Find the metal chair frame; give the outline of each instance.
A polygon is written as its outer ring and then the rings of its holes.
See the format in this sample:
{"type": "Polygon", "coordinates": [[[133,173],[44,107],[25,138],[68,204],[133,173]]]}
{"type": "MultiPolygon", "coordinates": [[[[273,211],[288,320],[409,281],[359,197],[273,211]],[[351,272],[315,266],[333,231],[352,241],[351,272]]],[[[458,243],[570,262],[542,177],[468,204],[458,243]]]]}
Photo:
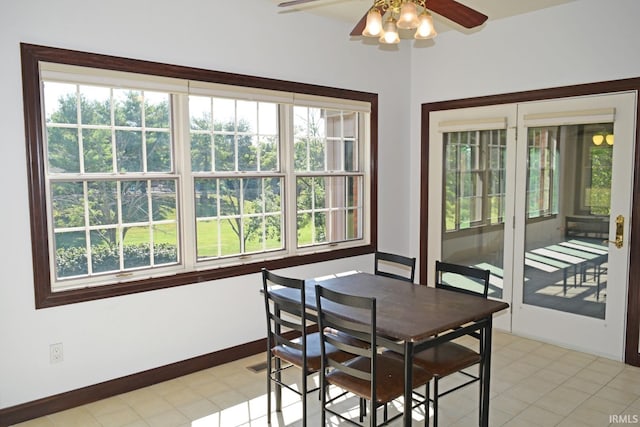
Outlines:
{"type": "Polygon", "coordinates": [[[388,277],[413,283],[415,276],[415,269],[416,257],[412,258],[400,255],[384,252],[375,252],[374,265],[374,274],[382,276],[388,277]],[[408,267],[410,271],[409,277],[385,271],[379,269],[379,261],[394,263],[403,266],[408,267]]]}

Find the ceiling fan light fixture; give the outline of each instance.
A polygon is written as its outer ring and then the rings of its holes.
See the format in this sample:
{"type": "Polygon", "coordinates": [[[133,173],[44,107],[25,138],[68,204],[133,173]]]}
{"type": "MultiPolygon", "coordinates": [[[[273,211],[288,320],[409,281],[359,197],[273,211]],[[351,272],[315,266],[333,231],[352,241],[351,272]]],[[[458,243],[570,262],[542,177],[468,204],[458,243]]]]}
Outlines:
{"type": "Polygon", "coordinates": [[[396,19],[390,18],[385,22],[382,33],[379,39],[379,43],[390,44],[397,44],[400,42],[400,38],[398,32],[396,24],[396,19]]]}
{"type": "Polygon", "coordinates": [[[416,32],[414,36],[415,39],[429,39],[434,38],[437,34],[433,22],[431,14],[425,10],[426,11],[422,12],[418,18],[419,22],[416,32]]]}
{"type": "Polygon", "coordinates": [[[402,5],[400,9],[399,17],[397,23],[397,27],[403,29],[412,29],[418,27],[419,23],[418,15],[418,11],[416,5],[413,1],[405,1],[402,5]]]}
{"type": "Polygon", "coordinates": [[[362,33],[363,36],[368,37],[377,37],[381,35],[382,29],[382,16],[379,10],[373,7],[367,14],[366,26],[362,33]]]}

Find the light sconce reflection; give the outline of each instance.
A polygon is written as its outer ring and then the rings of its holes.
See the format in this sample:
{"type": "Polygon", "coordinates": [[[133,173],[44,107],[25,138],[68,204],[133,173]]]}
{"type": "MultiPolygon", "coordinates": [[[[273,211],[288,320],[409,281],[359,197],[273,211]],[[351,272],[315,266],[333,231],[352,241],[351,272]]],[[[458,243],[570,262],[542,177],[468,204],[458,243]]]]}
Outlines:
{"type": "Polygon", "coordinates": [[[592,136],[592,141],[594,145],[599,146],[605,141],[607,145],[612,146],[614,143],[614,135],[612,134],[605,134],[607,135],[600,134],[596,134],[592,136]]]}

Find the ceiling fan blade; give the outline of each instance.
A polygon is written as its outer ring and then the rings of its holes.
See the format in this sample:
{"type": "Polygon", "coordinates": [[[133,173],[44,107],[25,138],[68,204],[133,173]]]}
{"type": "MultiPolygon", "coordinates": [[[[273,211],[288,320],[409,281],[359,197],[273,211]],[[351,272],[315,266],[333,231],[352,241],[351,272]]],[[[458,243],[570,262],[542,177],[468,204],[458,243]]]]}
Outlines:
{"type": "Polygon", "coordinates": [[[295,5],[300,4],[312,2],[316,1],[318,0],[292,0],[288,1],[285,1],[278,4],[278,7],[286,7],[295,5]]]}
{"type": "Polygon", "coordinates": [[[458,2],[454,0],[426,0],[426,8],[435,13],[451,20],[466,28],[473,28],[483,24],[488,18],[487,16],[458,2]]]}
{"type": "MultiPolygon", "coordinates": [[[[364,15],[358,22],[355,26],[350,33],[350,36],[361,36],[364,29],[365,29],[366,25],[367,15],[369,11],[367,11],[364,15]]],[[[384,6],[378,7],[379,12],[380,10],[381,15],[384,15],[388,7],[387,5],[382,5],[384,6]]]]}

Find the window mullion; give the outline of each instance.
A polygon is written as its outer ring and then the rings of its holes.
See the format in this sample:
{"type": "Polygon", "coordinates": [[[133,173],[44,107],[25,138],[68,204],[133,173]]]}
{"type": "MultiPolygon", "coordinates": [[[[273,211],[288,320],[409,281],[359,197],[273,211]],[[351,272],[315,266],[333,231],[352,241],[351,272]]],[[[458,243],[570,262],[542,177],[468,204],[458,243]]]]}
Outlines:
{"type": "Polygon", "coordinates": [[[181,249],[182,265],[187,269],[194,267],[197,259],[196,252],[196,221],[194,195],[194,180],[192,175],[191,164],[190,124],[189,115],[189,102],[188,95],[173,95],[172,110],[173,127],[175,138],[174,151],[175,161],[174,165],[178,178],[177,188],[179,205],[177,211],[179,228],[178,244],[181,249]]]}
{"type": "Polygon", "coordinates": [[[295,168],[294,155],[295,151],[294,146],[295,140],[294,136],[293,119],[294,109],[293,105],[283,104],[279,106],[280,112],[280,139],[279,143],[281,172],[284,173],[284,187],[283,191],[285,196],[283,205],[284,209],[283,218],[284,222],[285,244],[285,249],[288,254],[294,253],[297,248],[297,216],[296,193],[296,186],[297,176],[295,172],[295,168]]]}

